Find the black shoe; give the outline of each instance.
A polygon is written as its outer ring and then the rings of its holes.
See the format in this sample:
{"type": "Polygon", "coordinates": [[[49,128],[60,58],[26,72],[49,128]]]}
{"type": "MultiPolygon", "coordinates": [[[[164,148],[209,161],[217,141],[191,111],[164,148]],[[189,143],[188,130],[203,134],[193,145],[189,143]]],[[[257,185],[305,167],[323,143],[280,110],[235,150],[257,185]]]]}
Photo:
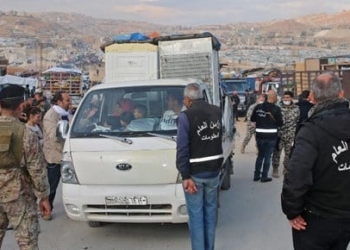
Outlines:
{"type": "Polygon", "coordinates": [[[261,182],[271,182],[272,180],[272,178],[267,177],[262,179],[261,178],[261,182]]]}
{"type": "Polygon", "coordinates": [[[254,177],[253,181],[255,181],[255,182],[260,180],[262,178],[258,177],[254,177]]]}

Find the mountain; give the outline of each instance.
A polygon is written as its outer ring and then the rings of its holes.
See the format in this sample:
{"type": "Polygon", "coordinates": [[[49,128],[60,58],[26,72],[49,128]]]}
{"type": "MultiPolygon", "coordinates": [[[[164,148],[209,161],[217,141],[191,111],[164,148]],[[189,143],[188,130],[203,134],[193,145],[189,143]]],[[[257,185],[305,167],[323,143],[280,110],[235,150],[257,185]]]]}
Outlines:
{"type": "Polygon", "coordinates": [[[338,26],[345,26],[350,27],[350,10],[342,10],[344,11],[338,13],[332,14],[328,14],[324,13],[311,15],[303,16],[295,19],[296,21],[312,26],[317,27],[322,26],[327,27],[338,26]]]}
{"type": "MultiPolygon", "coordinates": [[[[225,42],[234,39],[237,34],[244,37],[254,36],[259,37],[306,37],[310,39],[342,40],[342,42],[350,38],[349,32],[342,32],[350,29],[350,10],[345,10],[341,12],[333,14],[319,14],[302,16],[295,19],[277,20],[255,23],[234,23],[223,25],[205,25],[189,27],[183,26],[167,26],[152,23],[131,21],[93,18],[85,15],[72,13],[47,12],[43,13],[29,13],[12,11],[5,13],[0,11],[0,37],[23,38],[21,37],[36,38],[42,42],[49,42],[54,39],[64,39],[72,41],[78,39],[90,43],[100,44],[102,41],[109,40],[116,34],[129,34],[133,32],[141,32],[147,34],[156,31],[161,34],[190,33],[208,31],[213,33],[225,42]],[[324,32],[324,30],[332,30],[328,32],[324,32]]],[[[244,44],[246,39],[234,40],[232,43],[242,42],[244,44]]]]}
{"type": "Polygon", "coordinates": [[[129,33],[139,31],[152,31],[156,29],[160,29],[162,25],[157,25],[149,23],[143,22],[129,21],[121,20],[103,19],[99,19],[80,14],[71,14],[55,12],[45,13],[37,14],[38,18],[45,22],[54,23],[58,25],[62,25],[66,27],[70,27],[80,33],[89,35],[102,37],[103,36],[112,36],[119,33],[129,33]]]}

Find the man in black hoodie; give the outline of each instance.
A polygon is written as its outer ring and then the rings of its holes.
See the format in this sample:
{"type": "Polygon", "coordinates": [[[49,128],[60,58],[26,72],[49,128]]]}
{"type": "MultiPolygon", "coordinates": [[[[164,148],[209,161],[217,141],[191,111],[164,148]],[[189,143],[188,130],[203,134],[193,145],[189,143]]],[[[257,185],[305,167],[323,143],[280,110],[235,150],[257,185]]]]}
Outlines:
{"type": "Polygon", "coordinates": [[[300,125],[295,139],[294,148],[287,166],[287,172],[285,176],[281,198],[283,211],[286,215],[292,228],[294,249],[299,250],[330,249],[345,250],[350,240],[350,155],[349,147],[350,141],[350,119],[349,102],[342,98],[344,94],[339,78],[333,74],[321,74],[313,81],[310,97],[316,104],[311,112],[310,117],[300,125]]]}

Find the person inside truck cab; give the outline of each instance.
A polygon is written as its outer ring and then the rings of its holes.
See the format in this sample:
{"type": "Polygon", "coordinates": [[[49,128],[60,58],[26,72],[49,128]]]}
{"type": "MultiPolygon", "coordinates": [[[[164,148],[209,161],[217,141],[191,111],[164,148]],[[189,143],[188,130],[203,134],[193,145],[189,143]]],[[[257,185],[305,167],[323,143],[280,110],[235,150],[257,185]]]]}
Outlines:
{"type": "Polygon", "coordinates": [[[136,105],[133,111],[134,118],[137,119],[141,119],[146,117],[147,113],[147,107],[145,105],[139,104],[137,105],[136,105]]]}
{"type": "Polygon", "coordinates": [[[134,107],[134,103],[129,99],[120,99],[116,104],[114,108],[113,116],[117,117],[121,115],[124,112],[133,112],[134,107]]]}
{"type": "Polygon", "coordinates": [[[167,104],[168,110],[165,111],[162,116],[160,122],[160,130],[172,130],[177,128],[176,124],[177,118],[179,114],[183,109],[183,92],[181,91],[172,91],[174,92],[169,92],[167,96],[167,104]]]}
{"type": "Polygon", "coordinates": [[[96,123],[96,125],[89,127],[91,128],[93,132],[98,131],[98,132],[102,131],[107,132],[105,131],[111,132],[109,131],[119,132],[128,131],[127,127],[133,119],[134,121],[134,116],[132,112],[126,111],[128,112],[123,112],[119,117],[109,116],[105,119],[105,121],[100,123],[96,123]]]}
{"type": "Polygon", "coordinates": [[[90,127],[92,124],[97,123],[99,122],[99,118],[100,102],[97,96],[94,96],[90,101],[90,103],[82,107],[83,111],[79,114],[81,114],[81,118],[79,121],[79,130],[87,132],[87,131],[91,131],[94,127],[90,127]]]}

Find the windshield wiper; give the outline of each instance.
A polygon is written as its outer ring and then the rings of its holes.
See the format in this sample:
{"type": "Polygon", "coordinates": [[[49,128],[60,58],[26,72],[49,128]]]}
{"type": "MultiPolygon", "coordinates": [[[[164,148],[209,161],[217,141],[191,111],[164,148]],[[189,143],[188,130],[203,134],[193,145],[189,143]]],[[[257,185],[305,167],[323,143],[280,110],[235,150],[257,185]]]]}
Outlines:
{"type": "Polygon", "coordinates": [[[127,143],[128,144],[132,144],[133,142],[132,140],[125,137],[120,137],[107,135],[101,134],[99,136],[103,137],[117,140],[121,142],[127,143]]]}
{"type": "Polygon", "coordinates": [[[170,140],[176,142],[176,136],[170,136],[161,134],[153,133],[146,133],[149,135],[165,139],[170,140]]]}

